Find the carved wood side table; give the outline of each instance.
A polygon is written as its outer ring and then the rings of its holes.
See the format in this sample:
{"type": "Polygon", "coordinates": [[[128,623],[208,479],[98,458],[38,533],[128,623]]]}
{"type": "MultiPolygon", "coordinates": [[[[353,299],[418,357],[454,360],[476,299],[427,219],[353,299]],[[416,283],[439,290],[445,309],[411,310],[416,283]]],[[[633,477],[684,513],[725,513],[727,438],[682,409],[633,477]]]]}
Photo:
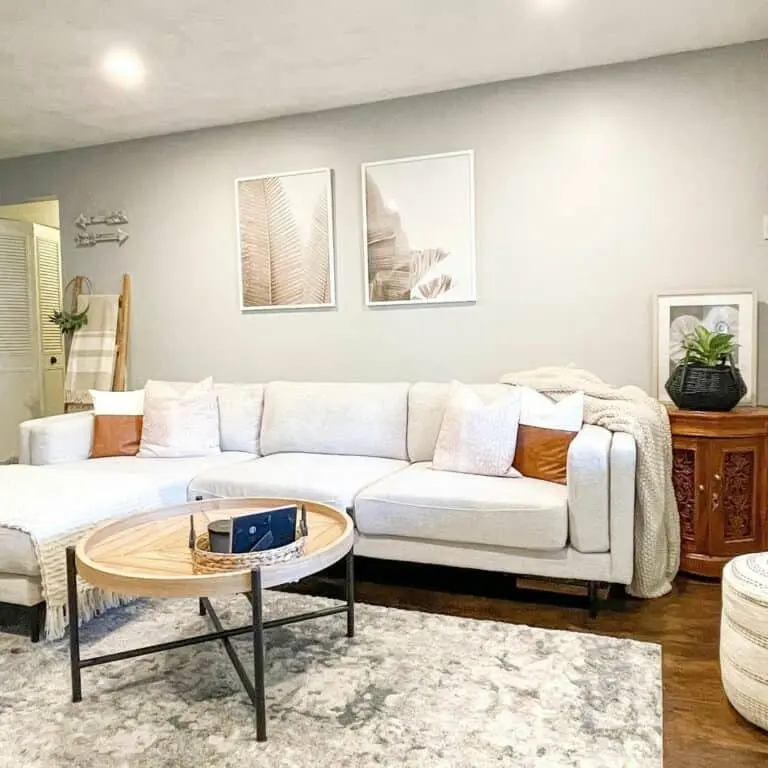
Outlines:
{"type": "Polygon", "coordinates": [[[734,556],[768,549],[768,408],[739,407],[730,412],[681,411],[671,406],[669,410],[673,443],[673,478],[681,522],[682,544],[681,570],[698,576],[720,578],[723,567],[734,556]]]}

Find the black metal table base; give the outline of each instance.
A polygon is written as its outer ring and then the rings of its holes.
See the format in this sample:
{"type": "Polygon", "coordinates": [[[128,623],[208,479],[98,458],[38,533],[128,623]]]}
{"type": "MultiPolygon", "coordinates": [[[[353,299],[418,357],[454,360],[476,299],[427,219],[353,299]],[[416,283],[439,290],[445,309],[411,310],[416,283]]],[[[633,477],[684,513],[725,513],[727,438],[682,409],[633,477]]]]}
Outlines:
{"type": "Polygon", "coordinates": [[[221,642],[255,709],[257,740],[266,742],[265,664],[264,632],[269,629],[342,613],[347,613],[347,637],[354,637],[354,564],[352,550],[346,556],[346,604],[296,615],[264,621],[262,614],[263,599],[260,568],[251,570],[251,591],[247,595],[251,604],[251,624],[225,630],[208,598],[199,598],[199,610],[201,615],[207,615],[214,627],[215,631],[196,636],[93,657],[81,658],[80,651],[78,598],[76,585],[77,573],[74,547],[68,547],[66,553],[72,702],[82,701],[81,671],[90,667],[217,640],[221,642]],[[253,651],[253,679],[249,674],[238,655],[230,638],[245,634],[252,635],[253,651]]]}

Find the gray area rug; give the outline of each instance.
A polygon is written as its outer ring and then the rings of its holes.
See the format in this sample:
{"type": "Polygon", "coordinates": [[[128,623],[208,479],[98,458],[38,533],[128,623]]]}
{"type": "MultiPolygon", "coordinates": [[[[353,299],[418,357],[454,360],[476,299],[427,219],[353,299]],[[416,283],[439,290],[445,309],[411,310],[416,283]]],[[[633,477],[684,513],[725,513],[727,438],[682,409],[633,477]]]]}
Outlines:
{"type": "MultiPolygon", "coordinates": [[[[267,708],[269,742],[256,743],[253,710],[220,645],[214,643],[83,670],[83,702],[71,704],[67,641],[34,646],[21,637],[0,634],[0,766],[38,768],[93,766],[147,768],[199,766],[339,767],[396,766],[463,768],[493,766],[661,767],[662,734],[661,647],[620,639],[359,605],[356,638],[347,640],[343,615],[268,631],[267,708]]],[[[82,629],[83,657],[210,631],[207,619],[198,616],[196,600],[140,601],[107,613],[82,629]]],[[[266,595],[266,617],[316,609],[332,601],[272,591],[266,595]]],[[[226,626],[247,624],[250,609],[245,597],[213,602],[226,626]]],[[[234,641],[249,665],[248,639],[234,641]]]]}

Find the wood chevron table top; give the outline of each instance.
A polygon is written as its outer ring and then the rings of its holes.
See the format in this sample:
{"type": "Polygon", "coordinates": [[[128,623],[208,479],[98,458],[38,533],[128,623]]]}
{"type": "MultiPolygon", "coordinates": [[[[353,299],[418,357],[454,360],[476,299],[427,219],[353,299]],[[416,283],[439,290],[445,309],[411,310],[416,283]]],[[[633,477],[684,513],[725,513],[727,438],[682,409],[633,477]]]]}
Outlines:
{"type": "Polygon", "coordinates": [[[193,502],[144,512],[104,524],[82,539],[77,547],[77,567],[79,576],[89,583],[104,590],[127,595],[150,597],[210,597],[250,591],[250,569],[214,574],[198,574],[193,571],[191,551],[189,547],[190,515],[194,516],[196,533],[204,532],[209,522],[263,509],[295,503],[304,504],[307,510],[308,534],[304,555],[294,560],[261,567],[262,585],[266,588],[296,581],[323,569],[340,559],[353,545],[353,522],[346,513],[327,505],[302,500],[234,498],[193,502]]]}

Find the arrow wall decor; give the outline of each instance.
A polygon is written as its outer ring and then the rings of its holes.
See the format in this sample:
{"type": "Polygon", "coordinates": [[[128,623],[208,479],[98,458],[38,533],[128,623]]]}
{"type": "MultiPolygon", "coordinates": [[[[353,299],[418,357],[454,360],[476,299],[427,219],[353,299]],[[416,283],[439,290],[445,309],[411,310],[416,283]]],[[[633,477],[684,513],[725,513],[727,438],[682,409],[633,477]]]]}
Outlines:
{"type": "Polygon", "coordinates": [[[129,237],[129,234],[119,228],[114,232],[86,233],[77,233],[74,238],[76,247],[92,247],[99,243],[108,242],[117,242],[118,246],[122,246],[129,237]]]}
{"type": "Polygon", "coordinates": [[[97,216],[85,216],[82,212],[75,220],[75,225],[79,228],[85,230],[90,226],[97,225],[104,225],[115,226],[128,223],[128,219],[124,211],[116,211],[105,215],[97,216]]]}

